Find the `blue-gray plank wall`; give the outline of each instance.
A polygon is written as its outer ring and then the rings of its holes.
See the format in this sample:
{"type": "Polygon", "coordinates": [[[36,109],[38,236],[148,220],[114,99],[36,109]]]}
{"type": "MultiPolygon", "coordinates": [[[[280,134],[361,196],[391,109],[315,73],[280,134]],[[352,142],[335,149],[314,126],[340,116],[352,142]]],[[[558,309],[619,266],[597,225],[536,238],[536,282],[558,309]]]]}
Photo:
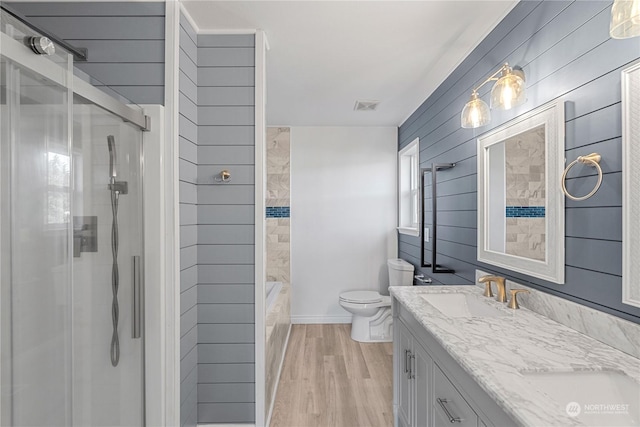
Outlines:
{"type": "MultiPolygon", "coordinates": [[[[427,167],[433,163],[456,163],[455,168],[438,173],[438,227],[437,258],[439,264],[455,269],[455,274],[432,274],[428,267],[421,270],[439,284],[470,284],[474,282],[476,268],[500,274],[543,291],[640,323],[640,309],[622,304],[621,285],[621,104],[620,69],[640,57],[639,39],[613,40],[608,35],[611,1],[519,2],[507,16],[451,74],[425,102],[399,128],[399,148],[420,137],[420,166],[427,167]],[[566,201],[566,283],[560,285],[478,262],[476,252],[477,184],[476,137],[531,109],[558,98],[566,101],[566,156],[568,160],[596,151],[603,155],[604,183],[594,197],[583,202],[566,201]],[[491,125],[476,130],[460,128],[460,113],[472,90],[505,61],[523,67],[527,77],[527,102],[514,110],[502,112],[493,109],[491,125]]],[[[400,235],[399,256],[418,266],[420,261],[419,238],[400,235]]],[[[580,195],[588,192],[595,179],[582,177],[568,181],[569,190],[580,195]]],[[[489,84],[480,91],[485,100],[490,88],[489,84]]],[[[432,254],[427,250],[426,259],[432,254]]]]}
{"type": "Polygon", "coordinates": [[[179,61],[179,157],[180,199],[180,262],[181,266],[180,301],[181,361],[180,365],[181,379],[181,425],[190,427],[197,425],[197,404],[198,400],[197,389],[198,372],[197,327],[197,223],[197,51],[197,34],[181,13],[179,41],[180,50],[179,61]]]}
{"type": "Polygon", "coordinates": [[[197,179],[198,337],[198,423],[253,423],[255,418],[254,341],[254,197],[254,140],[254,77],[255,37],[251,35],[199,35],[197,53],[197,142],[197,179]],[[224,168],[231,172],[231,182],[222,184],[214,180],[224,168]]]}
{"type": "Polygon", "coordinates": [[[8,5],[28,18],[28,20],[60,37],[75,46],[88,48],[88,62],[75,62],[76,67],[95,79],[92,83],[108,92],[112,90],[137,104],[164,104],[164,64],[165,2],[12,2],[8,5]]]}

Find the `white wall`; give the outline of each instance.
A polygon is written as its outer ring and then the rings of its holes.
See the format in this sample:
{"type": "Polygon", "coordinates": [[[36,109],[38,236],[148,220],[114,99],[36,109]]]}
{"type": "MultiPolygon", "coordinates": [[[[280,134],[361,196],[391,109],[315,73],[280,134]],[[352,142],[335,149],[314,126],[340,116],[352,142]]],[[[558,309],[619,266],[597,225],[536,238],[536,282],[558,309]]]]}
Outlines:
{"type": "Polygon", "coordinates": [[[387,293],[388,279],[386,259],[397,257],[397,236],[395,228],[397,224],[397,127],[293,127],[291,131],[291,219],[292,323],[333,323],[350,322],[351,315],[339,306],[338,295],[345,290],[367,289],[387,293]]]}

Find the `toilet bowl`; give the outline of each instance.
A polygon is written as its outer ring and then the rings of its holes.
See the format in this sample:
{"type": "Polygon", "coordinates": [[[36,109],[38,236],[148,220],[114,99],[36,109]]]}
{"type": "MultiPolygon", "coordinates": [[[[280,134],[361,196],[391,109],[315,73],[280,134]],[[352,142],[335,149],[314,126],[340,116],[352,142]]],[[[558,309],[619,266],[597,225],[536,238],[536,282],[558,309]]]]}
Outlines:
{"type": "MultiPolygon", "coordinates": [[[[358,290],[341,293],[339,297],[339,304],[346,310],[352,314],[351,338],[356,341],[363,342],[392,342],[392,328],[391,297],[382,295],[375,291],[367,290],[358,290]]],[[[413,282],[413,276],[414,266],[401,259],[390,259],[387,263],[389,271],[390,286],[411,286],[413,282]]]]}

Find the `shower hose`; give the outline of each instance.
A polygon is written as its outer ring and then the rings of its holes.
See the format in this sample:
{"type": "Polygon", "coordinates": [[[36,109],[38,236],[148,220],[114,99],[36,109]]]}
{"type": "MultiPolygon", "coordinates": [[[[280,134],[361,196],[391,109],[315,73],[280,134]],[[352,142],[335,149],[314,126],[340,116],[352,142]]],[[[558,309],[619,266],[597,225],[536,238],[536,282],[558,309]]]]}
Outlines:
{"type": "MultiPolygon", "coordinates": [[[[111,235],[112,253],[112,321],[113,328],[110,353],[112,366],[117,366],[119,361],[120,352],[118,332],[119,311],[118,298],[119,278],[118,259],[118,247],[119,243],[117,214],[118,214],[119,191],[112,189],[111,191],[112,223],[111,235]]],[[[112,179],[112,184],[115,184],[115,179],[112,179]]]]}

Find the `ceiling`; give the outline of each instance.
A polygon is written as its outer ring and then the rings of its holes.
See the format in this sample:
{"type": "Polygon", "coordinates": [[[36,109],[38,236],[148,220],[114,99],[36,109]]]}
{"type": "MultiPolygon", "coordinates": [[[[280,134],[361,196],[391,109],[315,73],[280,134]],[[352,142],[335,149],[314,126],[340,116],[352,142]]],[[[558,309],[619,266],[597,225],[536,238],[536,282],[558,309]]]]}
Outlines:
{"type": "Polygon", "coordinates": [[[365,1],[206,1],[182,1],[200,31],[261,29],[265,31],[270,47],[267,56],[267,124],[273,126],[399,126],[440,84],[516,4],[517,0],[485,1],[365,1]],[[376,100],[381,102],[375,111],[354,112],[355,100],[376,100]]]}

